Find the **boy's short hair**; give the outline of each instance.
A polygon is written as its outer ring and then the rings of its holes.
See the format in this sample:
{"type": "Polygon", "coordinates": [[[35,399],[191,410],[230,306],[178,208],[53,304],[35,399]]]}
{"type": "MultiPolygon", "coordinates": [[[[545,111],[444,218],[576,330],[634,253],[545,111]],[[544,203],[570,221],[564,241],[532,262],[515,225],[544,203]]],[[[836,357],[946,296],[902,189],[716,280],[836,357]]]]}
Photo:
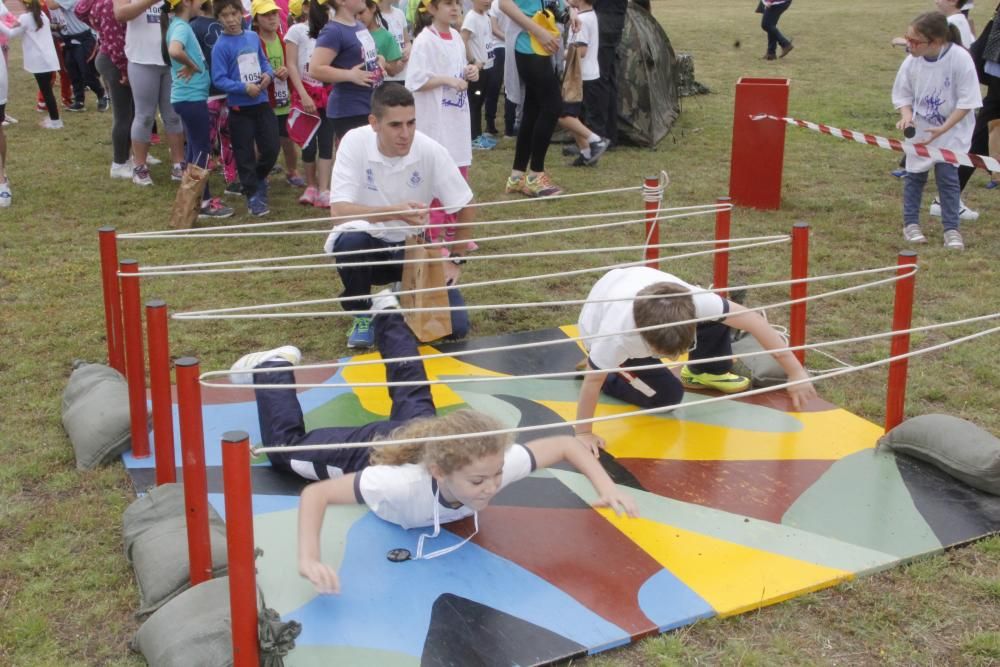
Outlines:
{"type": "Polygon", "coordinates": [[[414,107],[414,98],[411,91],[401,84],[396,82],[387,82],[375,89],[371,101],[371,114],[380,119],[383,115],[386,109],[392,107],[414,107]]]}
{"type": "Polygon", "coordinates": [[[244,10],[241,0],[211,0],[213,17],[218,18],[222,10],[228,7],[234,8],[242,14],[243,14],[244,10]]]}
{"type": "MultiPolygon", "coordinates": [[[[645,297],[660,296],[665,298],[637,298],[633,303],[633,317],[638,328],[642,328],[687,321],[695,318],[694,304],[688,288],[673,282],[659,282],[645,287],[637,293],[636,297],[645,297]]],[[[695,337],[696,323],[690,322],[674,326],[660,326],[656,328],[639,332],[644,341],[657,353],[665,356],[676,357],[688,351],[695,337]]]]}

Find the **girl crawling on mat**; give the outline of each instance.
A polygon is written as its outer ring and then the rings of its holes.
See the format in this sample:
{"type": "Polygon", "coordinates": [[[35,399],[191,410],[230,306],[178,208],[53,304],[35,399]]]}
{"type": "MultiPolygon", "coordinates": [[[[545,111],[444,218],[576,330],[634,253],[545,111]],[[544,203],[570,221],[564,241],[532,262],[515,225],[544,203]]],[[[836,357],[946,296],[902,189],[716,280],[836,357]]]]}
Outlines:
{"type": "MultiPolygon", "coordinates": [[[[478,533],[478,514],[501,489],[539,469],[566,460],[589,479],[598,495],[593,507],[608,507],[632,517],[638,516],[634,498],[618,488],[584,444],[570,436],[545,437],[524,444],[514,444],[510,433],[476,436],[462,435],[503,430],[503,423],[481,412],[463,409],[438,417],[428,385],[388,387],[393,406],[388,419],[357,427],[326,427],[307,432],[294,387],[255,389],[263,445],[270,446],[334,443],[359,443],[359,447],[267,454],[274,467],[317,481],[302,490],[299,515],[299,571],[322,593],[338,593],[340,587],[337,573],[320,559],[320,532],[327,504],[366,504],[378,517],[406,528],[433,526],[433,532],[420,537],[414,559],[427,559],[446,554],[465,543],[425,554],[424,539],[437,537],[442,524],[473,516],[478,533]],[[457,436],[434,442],[373,447],[361,445],[382,439],[403,440],[432,436],[457,436]]],[[[393,361],[418,355],[417,342],[399,312],[397,299],[386,290],[373,297],[375,339],[386,365],[388,382],[425,382],[427,378],[422,360],[393,361]]],[[[297,347],[287,346],[244,356],[231,367],[231,381],[238,384],[295,384],[291,367],[302,359],[297,347]],[[253,369],[274,369],[250,374],[253,369]]]]}

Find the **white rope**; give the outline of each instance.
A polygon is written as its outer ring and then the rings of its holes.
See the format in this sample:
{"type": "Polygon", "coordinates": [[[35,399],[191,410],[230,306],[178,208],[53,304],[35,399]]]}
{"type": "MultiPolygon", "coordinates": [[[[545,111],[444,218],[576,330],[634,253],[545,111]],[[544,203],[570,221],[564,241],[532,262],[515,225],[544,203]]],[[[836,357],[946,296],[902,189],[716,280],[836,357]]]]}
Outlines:
{"type": "MultiPolygon", "coordinates": [[[[630,372],[683,366],[693,362],[689,360],[681,361],[677,360],[611,369],[591,369],[562,371],[511,376],[507,375],[458,378],[442,380],[322,383],[253,384],[254,389],[287,389],[407,387],[481,383],[486,382],[574,378],[583,376],[615,373],[622,370],[630,372]]],[[[1000,318],[1000,312],[988,315],[978,316],[950,322],[914,327],[905,330],[889,331],[842,339],[778,348],[771,350],[765,349],[742,353],[696,359],[699,365],[766,355],[773,355],[800,350],[822,352],[821,348],[857,343],[934,330],[1000,318]]],[[[245,389],[244,385],[210,382],[206,378],[231,375],[231,371],[210,371],[202,374],[199,379],[202,386],[223,389],[245,389]]],[[[257,372],[296,371],[315,367],[297,366],[283,366],[279,368],[252,369],[257,372]]],[[[409,361],[415,358],[380,359],[385,364],[409,361]]],[[[831,369],[815,375],[822,375],[839,369],[831,369]]]]}
{"type": "MultiPolygon", "coordinates": [[[[179,230],[175,229],[121,234],[116,238],[129,240],[152,239],[160,237],[175,237],[179,236],[196,237],[202,236],[203,232],[264,227],[271,226],[354,220],[365,217],[362,215],[353,214],[347,215],[250,223],[227,225],[179,230]]],[[[576,193],[567,193],[545,197],[544,201],[548,201],[643,190],[645,186],[626,187],[576,193]]],[[[471,201],[461,208],[478,208],[529,203],[533,200],[516,199],[512,200],[499,200],[484,202],[471,201]]],[[[409,214],[413,213],[413,209],[401,209],[382,213],[378,216],[409,214]]],[[[427,211],[444,211],[446,207],[426,207],[427,211]]]]}
{"type": "MultiPolygon", "coordinates": [[[[644,250],[648,248],[665,249],[709,245],[715,246],[716,240],[653,244],[642,244],[622,246],[571,248],[567,249],[489,254],[467,254],[462,258],[472,262],[502,259],[517,259],[533,257],[550,257],[585,253],[604,254],[629,251],[644,250]]],[[[330,270],[338,268],[337,264],[327,261],[319,264],[298,264],[263,266],[232,266],[217,268],[185,269],[152,269],[141,274],[120,272],[119,277],[152,277],[238,273],[268,272],[323,269],[330,270]]],[[[353,268],[402,265],[409,264],[429,264],[447,261],[443,256],[421,258],[409,258],[380,260],[342,265],[353,268]]],[[[787,235],[780,235],[776,237],[752,237],[744,239],[728,239],[727,243],[763,240],[785,242],[787,235]]],[[[407,246],[399,246],[387,248],[381,252],[403,251],[407,246]]],[[[441,244],[420,244],[411,247],[438,248],[441,244]]],[[[348,251],[350,254],[379,252],[370,250],[348,251]]],[[[736,249],[755,247],[748,245],[739,245],[736,249]]]]}
{"type": "Polygon", "coordinates": [[[661,170],[656,187],[648,187],[644,181],[643,190],[643,198],[646,203],[657,203],[662,201],[665,188],[670,184],[669,176],[665,170],[661,170]]]}
{"type": "MultiPolygon", "coordinates": [[[[619,332],[562,338],[548,341],[540,341],[458,351],[451,353],[440,352],[431,354],[397,358],[393,362],[400,362],[446,358],[460,358],[482,354],[543,347],[553,345],[618,336],[628,333],[639,333],[667,327],[716,320],[716,315],[682,321],[632,329],[626,332],[619,332]]],[[[904,274],[852,287],[773,304],[746,309],[747,312],[759,312],[770,308],[824,298],[900,280],[914,275],[918,269],[918,265],[906,265],[904,274]]],[[[716,293],[730,289],[755,289],[778,286],[799,282],[814,282],[846,276],[839,274],[827,276],[764,283],[733,288],[723,288],[704,290],[697,293],[716,293]]],[[[305,365],[293,367],[298,370],[329,369],[351,366],[361,366],[383,364],[383,359],[364,360],[305,365]]],[[[899,270],[898,265],[853,272],[856,275],[899,270]]],[[[228,375],[230,371],[211,371],[201,374],[202,378],[214,377],[228,375]]],[[[243,371],[251,374],[267,372],[266,368],[243,371]]],[[[608,299],[604,301],[614,301],[623,299],[608,299]]]]}
{"type": "MultiPolygon", "coordinates": [[[[350,251],[313,253],[304,255],[299,255],[192,263],[186,264],[140,267],[140,272],[145,273],[158,271],[221,266],[225,266],[319,258],[337,258],[373,252],[367,249],[350,251]]],[[[489,236],[471,239],[480,242],[525,238],[552,234],[599,230],[646,222],[646,217],[634,219],[623,220],[593,225],[566,227],[548,230],[489,236]]],[[[670,216],[658,215],[656,220],[670,220],[709,214],[723,209],[714,208],[706,210],[700,210],[670,216]]],[[[450,242],[429,242],[412,246],[423,248],[434,248],[466,242],[448,241],[450,242]]],[[[617,214],[596,213],[576,215],[577,219],[600,217],[617,214]]],[[[507,224],[518,220],[502,220],[500,221],[485,221],[481,224],[507,224]]],[[[328,235],[331,230],[319,230],[307,232],[328,235]]],[[[687,207],[692,209],[705,207],[687,207]]],[[[362,231],[350,233],[368,233],[362,231]]]]}
{"type": "MultiPolygon", "coordinates": [[[[292,317],[335,317],[358,314],[352,311],[320,311],[304,313],[258,313],[239,315],[234,314],[263,309],[338,303],[355,300],[362,297],[332,297],[324,299],[245,306],[173,313],[172,318],[178,320],[209,319],[260,319],[292,317]]],[[[489,286],[539,280],[549,278],[560,278],[597,272],[605,272],[611,269],[645,265],[649,260],[643,259],[577,270],[468,283],[456,285],[405,290],[393,293],[398,295],[434,292],[451,289],[489,286]]],[[[770,240],[723,249],[718,248],[679,254],[661,258],[660,261],[665,261],[771,245],[788,242],[790,237],[786,235],[770,240]]],[[[442,307],[432,309],[436,311],[448,310],[442,307]]]]}
{"type": "MultiPolygon", "coordinates": [[[[663,414],[680,409],[688,409],[719,402],[749,397],[868,369],[915,357],[998,332],[1000,327],[993,328],[932,346],[879,360],[851,368],[841,369],[821,376],[788,382],[778,385],[718,396],[692,402],[639,410],[623,414],[611,415],[553,423],[480,432],[416,438],[401,440],[384,440],[362,443],[368,447],[381,447],[405,444],[420,444],[452,439],[523,433],[598,423],[642,415],[663,414]]],[[[304,445],[253,448],[254,455],[271,453],[329,450],[359,447],[359,443],[326,444],[304,445]]]]}

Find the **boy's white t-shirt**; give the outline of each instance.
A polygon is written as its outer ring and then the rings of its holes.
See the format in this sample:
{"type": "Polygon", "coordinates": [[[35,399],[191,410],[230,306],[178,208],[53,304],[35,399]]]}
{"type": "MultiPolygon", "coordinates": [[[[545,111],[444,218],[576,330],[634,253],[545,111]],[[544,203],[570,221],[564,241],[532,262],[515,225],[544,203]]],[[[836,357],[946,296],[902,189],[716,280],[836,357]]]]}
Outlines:
{"type": "MultiPolygon", "coordinates": [[[[969,151],[976,115],[970,111],[983,106],[979,81],[971,55],[963,48],[952,43],[933,61],[923,57],[908,56],[901,65],[896,77],[892,92],[893,106],[897,109],[908,105],[912,106],[916,134],[908,143],[924,143],[928,129],[942,126],[955,109],[970,109],[966,116],[949,130],[927,145],[965,153],[969,151]]],[[[906,158],[906,170],[913,172],[925,172],[930,170],[934,163],[932,159],[908,154],[906,158]]]]}
{"type": "Polygon", "coordinates": [[[633,314],[633,300],[640,290],[650,285],[663,282],[674,283],[691,290],[696,318],[709,317],[724,318],[728,311],[728,302],[717,294],[703,291],[700,287],[688,283],[670,274],[646,266],[611,270],[596,282],[589,294],[578,319],[578,328],[581,336],[605,334],[619,334],[581,341],[587,349],[590,361],[597,368],[607,370],[618,368],[628,359],[638,359],[657,356],[638,333],[620,333],[637,328],[633,314]]]}
{"type": "MultiPolygon", "coordinates": [[[[439,199],[447,213],[456,213],[473,199],[472,192],[445,148],[417,130],[409,155],[389,159],[378,150],[377,135],[371,126],[367,125],[347,132],[337,148],[330,184],[330,203],[345,202],[369,206],[398,205],[402,202],[415,201],[428,204],[435,198],[439,199]]],[[[324,246],[327,252],[332,252],[333,244],[340,229],[363,229],[372,236],[391,243],[399,243],[420,232],[421,228],[398,221],[372,223],[353,221],[337,225],[324,246]]],[[[469,144],[468,132],[464,136],[469,144]]]]}
{"type": "Polygon", "coordinates": [[[587,46],[587,51],[581,62],[581,80],[588,81],[599,79],[600,71],[598,60],[599,36],[597,15],[592,9],[577,13],[581,29],[577,32],[571,32],[569,42],[587,46]]]}
{"type": "Polygon", "coordinates": [[[318,86],[323,84],[308,74],[308,64],[314,50],[316,40],[308,35],[309,28],[307,23],[296,23],[289,28],[285,35],[285,42],[295,44],[297,49],[297,60],[296,64],[303,82],[318,86]]]}
{"type": "Polygon", "coordinates": [[[975,39],[968,20],[963,13],[960,12],[947,16],[948,24],[956,26],[961,37],[961,45],[967,49],[970,48],[975,39]]]}
{"type": "MultiPolygon", "coordinates": [[[[441,503],[436,497],[436,483],[425,466],[417,464],[406,464],[397,466],[379,465],[370,466],[356,473],[354,487],[356,500],[365,504],[379,517],[407,529],[434,525],[434,503],[441,503]]],[[[505,452],[501,485],[501,489],[529,475],[535,468],[535,460],[529,449],[519,444],[514,444],[505,452]]],[[[438,511],[441,525],[473,515],[474,510],[463,505],[455,508],[440,504],[438,511]]]]}
{"type": "Polygon", "coordinates": [[[462,24],[462,30],[470,32],[469,49],[473,58],[484,65],[483,69],[491,69],[494,61],[489,56],[487,45],[490,40],[492,30],[489,16],[473,11],[466,14],[462,24]]]}
{"type": "MultiPolygon", "coordinates": [[[[401,52],[404,50],[407,25],[405,12],[396,7],[391,7],[389,11],[382,11],[382,15],[385,19],[388,25],[387,29],[393,36],[396,40],[401,52]]],[[[387,76],[385,80],[400,81],[405,81],[406,66],[400,72],[393,76],[387,76]]]]}
{"type": "Polygon", "coordinates": [[[58,56],[55,47],[48,17],[41,12],[42,28],[37,28],[33,15],[29,12],[25,12],[18,17],[18,22],[24,29],[22,35],[23,69],[28,72],[34,74],[59,71],[60,67],[58,56]]]}
{"type": "Polygon", "coordinates": [[[417,129],[444,146],[459,167],[471,165],[472,160],[471,137],[471,123],[467,91],[460,91],[450,86],[439,86],[427,91],[418,90],[434,76],[447,76],[463,79],[466,62],[465,44],[457,30],[450,28],[451,40],[442,38],[431,26],[421,31],[412,43],[405,84],[414,94],[417,129]]]}

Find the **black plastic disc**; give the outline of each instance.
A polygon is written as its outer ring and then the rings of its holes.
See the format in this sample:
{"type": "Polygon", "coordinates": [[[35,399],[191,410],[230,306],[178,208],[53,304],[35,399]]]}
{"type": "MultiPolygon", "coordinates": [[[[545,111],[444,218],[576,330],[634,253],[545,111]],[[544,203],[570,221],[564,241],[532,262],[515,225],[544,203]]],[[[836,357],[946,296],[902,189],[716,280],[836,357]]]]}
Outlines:
{"type": "Polygon", "coordinates": [[[396,548],[388,551],[387,555],[387,559],[392,562],[403,562],[411,559],[411,552],[405,548],[396,548]]]}

